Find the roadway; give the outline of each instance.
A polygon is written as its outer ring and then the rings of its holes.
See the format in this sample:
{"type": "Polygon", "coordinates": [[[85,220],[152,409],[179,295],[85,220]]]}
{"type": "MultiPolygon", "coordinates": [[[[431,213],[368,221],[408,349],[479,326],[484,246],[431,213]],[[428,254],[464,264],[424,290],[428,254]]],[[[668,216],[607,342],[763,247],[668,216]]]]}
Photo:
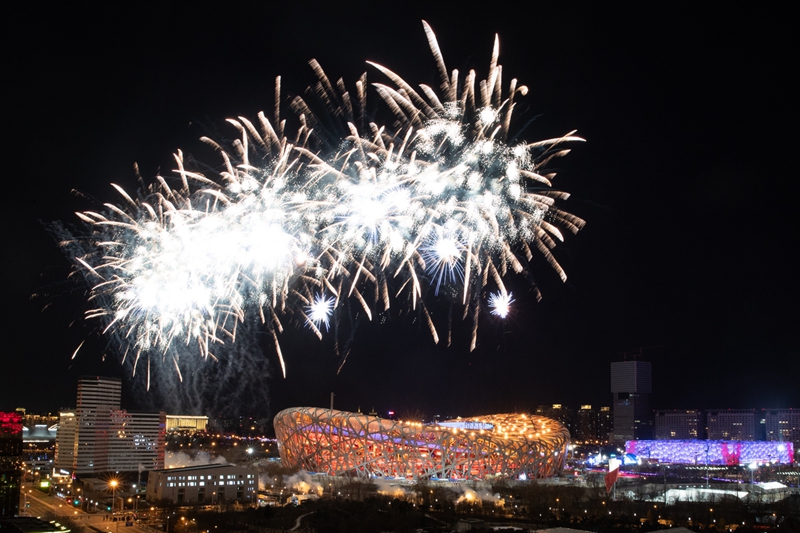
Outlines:
{"type": "MultiPolygon", "coordinates": [[[[123,516],[119,516],[120,520],[114,521],[110,513],[88,513],[72,506],[67,502],[59,498],[45,494],[27,486],[23,486],[20,504],[20,515],[44,518],[51,516],[68,518],[74,521],[76,525],[84,526],[88,529],[87,533],[153,533],[160,530],[134,521],[133,526],[127,526],[123,516]]],[[[132,514],[131,510],[128,515],[132,514]]]]}

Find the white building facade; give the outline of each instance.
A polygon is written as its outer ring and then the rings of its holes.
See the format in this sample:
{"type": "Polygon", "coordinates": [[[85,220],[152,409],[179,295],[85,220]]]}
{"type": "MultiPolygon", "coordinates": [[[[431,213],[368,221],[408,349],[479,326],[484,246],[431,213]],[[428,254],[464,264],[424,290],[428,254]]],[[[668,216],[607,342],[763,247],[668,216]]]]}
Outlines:
{"type": "Polygon", "coordinates": [[[179,505],[187,504],[212,505],[237,501],[243,504],[251,504],[257,502],[258,478],[258,471],[254,468],[239,466],[231,464],[215,464],[169,469],[155,470],[149,473],[146,495],[147,500],[153,502],[166,499],[179,505]]]}
{"type": "Polygon", "coordinates": [[[121,390],[121,380],[113,378],[93,377],[81,377],[78,383],[77,406],[75,410],[62,410],[60,414],[60,425],[57,433],[55,465],[57,470],[80,475],[108,472],[136,471],[164,467],[164,457],[166,426],[166,414],[155,412],[129,412],[120,408],[121,390]]]}

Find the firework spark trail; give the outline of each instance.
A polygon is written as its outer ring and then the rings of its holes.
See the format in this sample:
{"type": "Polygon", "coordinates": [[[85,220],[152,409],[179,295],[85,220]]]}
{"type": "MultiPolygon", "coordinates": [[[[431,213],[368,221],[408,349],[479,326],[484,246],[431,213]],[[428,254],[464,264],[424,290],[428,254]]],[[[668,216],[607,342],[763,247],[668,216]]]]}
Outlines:
{"type": "Polygon", "coordinates": [[[551,159],[569,153],[560,144],[581,139],[572,135],[528,144],[507,142],[516,97],[528,91],[512,79],[504,96],[497,38],[487,78],[478,82],[474,70],[460,79],[458,71],[448,73],[432,29],[422,22],[442,81],[440,91],[421,84],[418,91],[394,72],[380,65],[369,63],[394,85],[372,84],[394,119],[392,128],[366,119],[366,74],[357,83],[353,98],[341,79],[333,84],[316,61],[310,62],[319,82],[307,91],[315,100],[296,97],[290,103],[301,125],[290,139],[280,115],[280,77],[276,82],[274,125],[262,112],[255,123],[243,118],[229,120],[241,136],[227,146],[203,137],[222,156],[223,169],[213,178],[186,168],[181,151],[176,156],[178,189],[161,177],[143,196],[134,198],[115,185],[123,200],[120,206],[105,203],[106,211],[77,213],[89,229],[89,236],[68,238],[65,245],[80,271],[92,286],[90,318],[100,318],[135,360],[153,354],[179,363],[174,351],[195,350],[204,357],[214,357],[213,345],[235,340],[237,324],[255,312],[271,332],[282,367],[286,369],[276,335],[282,330],[281,316],[297,317],[321,337],[320,325],[338,324],[348,298],[370,318],[375,310],[387,310],[402,294],[424,317],[436,342],[439,336],[423,300],[428,288],[456,287],[466,317],[473,317],[471,348],[475,348],[481,295],[493,284],[500,290],[489,297],[490,313],[505,318],[513,301],[502,283],[509,271],[521,273],[535,253],[541,254],[563,280],[567,276],[551,252],[566,231],[576,233],[585,222],[555,206],[569,195],[550,188],[554,174],[542,170],[551,159]]]}

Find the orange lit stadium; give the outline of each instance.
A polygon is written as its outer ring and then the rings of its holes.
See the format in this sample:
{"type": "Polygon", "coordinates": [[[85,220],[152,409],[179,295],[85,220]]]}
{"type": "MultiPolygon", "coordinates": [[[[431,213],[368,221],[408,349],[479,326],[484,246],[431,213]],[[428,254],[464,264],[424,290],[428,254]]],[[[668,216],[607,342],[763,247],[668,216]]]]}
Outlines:
{"type": "Polygon", "coordinates": [[[544,417],[521,414],[500,414],[430,423],[396,421],[357,413],[310,407],[285,409],[276,415],[274,423],[281,458],[284,466],[333,475],[348,474],[363,477],[398,477],[410,479],[477,479],[494,476],[523,479],[548,477],[556,474],[562,467],[569,438],[568,430],[558,422],[544,417]]]}

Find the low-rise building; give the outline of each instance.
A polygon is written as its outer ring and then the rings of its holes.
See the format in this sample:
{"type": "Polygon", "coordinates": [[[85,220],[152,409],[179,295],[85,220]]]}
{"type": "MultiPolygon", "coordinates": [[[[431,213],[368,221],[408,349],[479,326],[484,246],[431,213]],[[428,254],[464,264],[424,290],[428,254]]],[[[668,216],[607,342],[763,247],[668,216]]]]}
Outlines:
{"type": "Polygon", "coordinates": [[[180,415],[166,415],[166,428],[167,432],[180,431],[199,432],[206,431],[208,424],[208,416],[180,415]]]}
{"type": "Polygon", "coordinates": [[[186,504],[217,504],[236,501],[245,504],[256,503],[258,486],[258,470],[252,468],[230,464],[214,464],[150,471],[148,479],[146,497],[148,501],[169,500],[179,505],[186,504]]]}

